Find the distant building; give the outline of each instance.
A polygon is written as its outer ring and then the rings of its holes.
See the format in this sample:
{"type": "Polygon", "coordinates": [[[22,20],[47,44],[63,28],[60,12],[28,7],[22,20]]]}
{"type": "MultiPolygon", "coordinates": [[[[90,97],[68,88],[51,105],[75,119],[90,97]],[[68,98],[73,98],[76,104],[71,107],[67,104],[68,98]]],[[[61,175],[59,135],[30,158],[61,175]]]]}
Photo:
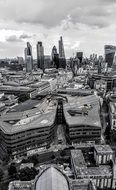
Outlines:
{"type": "Polygon", "coordinates": [[[51,56],[49,55],[44,55],[44,68],[47,69],[45,68],[50,68],[51,66],[51,56]]]}
{"type": "Polygon", "coordinates": [[[88,79],[88,83],[91,88],[94,89],[96,85],[97,81],[101,81],[102,79],[102,83],[105,83],[103,84],[107,87],[105,87],[106,91],[112,91],[115,86],[116,88],[116,76],[111,74],[111,73],[106,75],[102,74],[95,74],[89,75],[88,79]]]}
{"type": "Polygon", "coordinates": [[[60,64],[59,55],[60,54],[54,54],[54,65],[56,69],[59,69],[60,65],[58,64],[60,64]]]}
{"type": "Polygon", "coordinates": [[[108,67],[111,67],[113,63],[114,58],[116,49],[116,46],[109,45],[105,45],[104,47],[105,51],[105,62],[109,63],[108,64],[108,67]]]}
{"type": "Polygon", "coordinates": [[[70,58],[70,65],[73,75],[74,78],[77,74],[77,71],[79,67],[80,62],[78,58],[70,58]]]}
{"type": "Polygon", "coordinates": [[[66,62],[64,49],[63,40],[61,35],[59,42],[59,68],[66,68],[66,62]]]}
{"type": "Polygon", "coordinates": [[[53,46],[52,51],[51,58],[52,56],[52,61],[54,61],[54,57],[57,53],[57,49],[56,46],[53,46]]]}
{"type": "Polygon", "coordinates": [[[78,58],[80,62],[81,65],[83,57],[83,52],[77,52],[76,54],[76,58],[78,58]]]}
{"type": "Polygon", "coordinates": [[[38,42],[37,45],[37,62],[38,68],[42,69],[43,71],[44,69],[44,48],[42,44],[42,42],[38,42]]]}
{"type": "Polygon", "coordinates": [[[32,57],[28,55],[27,54],[26,61],[26,72],[30,72],[31,73],[33,68],[32,65],[32,57]]]}
{"type": "Polygon", "coordinates": [[[59,42],[59,58],[65,58],[65,55],[63,41],[62,37],[61,35],[59,42]]]}
{"type": "Polygon", "coordinates": [[[27,72],[32,72],[33,66],[33,60],[32,51],[32,47],[29,42],[27,42],[27,46],[24,51],[25,57],[26,71],[27,72]]]}
{"type": "Polygon", "coordinates": [[[103,57],[101,56],[99,56],[98,61],[98,73],[99,75],[102,71],[102,69],[103,65],[102,67],[103,61],[103,57]]]}
{"type": "Polygon", "coordinates": [[[17,57],[18,61],[18,65],[19,64],[23,65],[24,64],[24,60],[23,57],[17,57]]]}
{"type": "Polygon", "coordinates": [[[59,67],[59,54],[58,54],[56,46],[53,46],[52,51],[51,58],[52,56],[52,63],[54,67],[56,67],[57,70],[59,67]]]}

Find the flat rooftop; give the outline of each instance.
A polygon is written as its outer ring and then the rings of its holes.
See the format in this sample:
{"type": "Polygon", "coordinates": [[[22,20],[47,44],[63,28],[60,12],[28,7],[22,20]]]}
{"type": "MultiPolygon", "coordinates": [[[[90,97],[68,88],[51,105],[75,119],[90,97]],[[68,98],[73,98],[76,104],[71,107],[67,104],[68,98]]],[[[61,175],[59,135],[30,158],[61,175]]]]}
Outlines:
{"type": "Polygon", "coordinates": [[[83,168],[80,172],[80,175],[94,176],[98,176],[105,177],[105,176],[110,177],[112,176],[112,170],[110,166],[106,165],[101,165],[98,167],[88,167],[85,171],[83,168]]]}
{"type": "Polygon", "coordinates": [[[81,168],[79,167],[83,168],[84,167],[85,168],[86,167],[86,163],[82,152],[81,150],[75,149],[76,150],[71,150],[71,156],[73,160],[73,162],[75,166],[76,167],[78,167],[81,168]]]}
{"type": "Polygon", "coordinates": [[[37,106],[41,101],[39,100],[32,100],[30,99],[26,101],[15,106],[8,111],[11,112],[21,112],[32,109],[33,108],[37,106]]]}
{"type": "Polygon", "coordinates": [[[94,94],[93,93],[93,91],[91,90],[80,89],[76,88],[78,89],[74,88],[68,88],[64,89],[66,88],[60,88],[62,89],[57,89],[57,93],[68,94],[73,94],[73,93],[79,96],[86,96],[94,94]]]}
{"type": "Polygon", "coordinates": [[[5,114],[0,117],[0,128],[4,133],[8,134],[12,134],[28,130],[42,128],[50,126],[54,124],[55,120],[56,113],[57,103],[55,100],[50,102],[46,101],[48,100],[46,98],[39,106],[39,107],[29,110],[20,112],[10,112],[5,114]]]}
{"type": "Polygon", "coordinates": [[[14,86],[6,85],[2,85],[1,87],[0,85],[0,90],[3,91],[12,91],[19,92],[17,91],[25,92],[29,92],[33,91],[33,89],[29,87],[23,86],[14,86]]]}
{"type": "Polygon", "coordinates": [[[109,153],[113,153],[113,151],[109,145],[94,145],[94,149],[95,149],[97,153],[103,153],[101,154],[105,153],[103,154],[109,153]]]}
{"type": "Polygon", "coordinates": [[[9,189],[7,190],[18,190],[20,189],[25,190],[23,189],[28,190],[33,190],[33,186],[34,186],[32,181],[28,182],[30,181],[12,181],[14,182],[10,182],[9,185],[9,189]]]}
{"type": "Polygon", "coordinates": [[[30,87],[35,88],[40,88],[46,85],[50,85],[51,84],[47,81],[43,81],[39,82],[29,85],[30,87]]]}
{"type": "Polygon", "coordinates": [[[84,156],[81,150],[71,150],[72,162],[73,160],[74,167],[76,171],[76,175],[79,176],[98,176],[105,177],[103,176],[111,177],[112,175],[112,170],[110,166],[108,165],[103,165],[92,167],[87,167],[84,156]]]}
{"type": "Polygon", "coordinates": [[[94,95],[89,95],[91,96],[81,97],[67,97],[68,99],[68,103],[65,103],[64,106],[64,114],[66,121],[66,123],[70,126],[77,126],[81,125],[92,126],[101,128],[101,123],[99,113],[99,98],[94,95]]]}

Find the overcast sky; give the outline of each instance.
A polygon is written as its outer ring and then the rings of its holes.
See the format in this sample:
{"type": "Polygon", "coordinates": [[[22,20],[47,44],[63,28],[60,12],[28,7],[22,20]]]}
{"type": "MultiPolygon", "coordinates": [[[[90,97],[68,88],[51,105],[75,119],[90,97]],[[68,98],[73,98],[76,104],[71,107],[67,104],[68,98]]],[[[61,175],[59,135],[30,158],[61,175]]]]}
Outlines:
{"type": "Polygon", "coordinates": [[[58,40],[61,35],[63,36],[65,52],[67,57],[71,56],[77,51],[84,51],[85,57],[92,53],[104,54],[104,44],[110,44],[115,45],[116,39],[116,20],[115,22],[116,14],[116,0],[0,0],[0,58],[7,57],[23,56],[27,40],[32,44],[34,57],[35,57],[36,53],[36,45],[37,41],[42,41],[45,49],[45,54],[51,54],[51,49],[54,45],[58,46],[58,40]]]}

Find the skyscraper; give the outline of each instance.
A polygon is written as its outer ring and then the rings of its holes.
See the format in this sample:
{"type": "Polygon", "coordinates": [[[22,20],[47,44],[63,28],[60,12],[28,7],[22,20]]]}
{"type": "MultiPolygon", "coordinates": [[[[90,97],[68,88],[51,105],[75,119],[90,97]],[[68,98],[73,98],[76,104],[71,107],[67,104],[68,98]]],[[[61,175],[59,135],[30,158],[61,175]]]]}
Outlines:
{"type": "Polygon", "coordinates": [[[32,47],[30,43],[28,42],[27,41],[27,46],[24,51],[25,57],[26,71],[27,72],[32,72],[33,66],[33,60],[32,51],[32,47]]]}
{"type": "Polygon", "coordinates": [[[59,42],[59,58],[64,58],[65,60],[65,55],[63,41],[62,37],[61,35],[59,42]]]}
{"type": "Polygon", "coordinates": [[[37,62],[38,68],[42,69],[43,71],[44,69],[44,48],[42,44],[42,42],[38,42],[37,45],[37,62]]]}
{"type": "Polygon", "coordinates": [[[98,74],[100,74],[102,70],[102,69],[103,65],[102,67],[103,63],[103,57],[101,56],[99,56],[98,61],[98,74]]]}
{"type": "Polygon", "coordinates": [[[104,47],[105,51],[105,63],[106,61],[108,63],[108,67],[111,67],[113,63],[115,53],[116,49],[116,46],[109,45],[105,45],[104,47]]]}
{"type": "Polygon", "coordinates": [[[53,46],[52,51],[52,56],[51,54],[52,58],[52,62],[54,60],[54,56],[57,54],[57,50],[56,46],[53,46]]]}
{"type": "Polygon", "coordinates": [[[27,43],[27,54],[28,56],[32,56],[32,47],[28,41],[27,43]]]}
{"type": "Polygon", "coordinates": [[[31,73],[33,68],[32,63],[32,57],[29,55],[27,55],[26,60],[26,72],[30,72],[31,73]]]}
{"type": "Polygon", "coordinates": [[[66,62],[64,49],[63,40],[61,35],[59,42],[59,67],[64,68],[66,68],[66,62]]]}
{"type": "Polygon", "coordinates": [[[56,46],[53,46],[52,51],[51,58],[52,56],[52,64],[54,68],[55,66],[58,70],[59,66],[59,53],[58,55],[56,46]]]}

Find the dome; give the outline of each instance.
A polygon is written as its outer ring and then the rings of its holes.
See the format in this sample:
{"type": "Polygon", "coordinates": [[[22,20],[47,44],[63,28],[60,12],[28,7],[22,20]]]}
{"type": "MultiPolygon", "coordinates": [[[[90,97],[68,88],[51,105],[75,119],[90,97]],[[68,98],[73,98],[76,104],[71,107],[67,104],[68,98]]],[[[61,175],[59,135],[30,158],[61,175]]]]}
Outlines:
{"type": "Polygon", "coordinates": [[[56,168],[52,167],[50,167],[48,168],[42,172],[42,173],[37,179],[35,186],[35,190],[69,190],[69,184],[67,178],[61,171],[56,168]]]}

